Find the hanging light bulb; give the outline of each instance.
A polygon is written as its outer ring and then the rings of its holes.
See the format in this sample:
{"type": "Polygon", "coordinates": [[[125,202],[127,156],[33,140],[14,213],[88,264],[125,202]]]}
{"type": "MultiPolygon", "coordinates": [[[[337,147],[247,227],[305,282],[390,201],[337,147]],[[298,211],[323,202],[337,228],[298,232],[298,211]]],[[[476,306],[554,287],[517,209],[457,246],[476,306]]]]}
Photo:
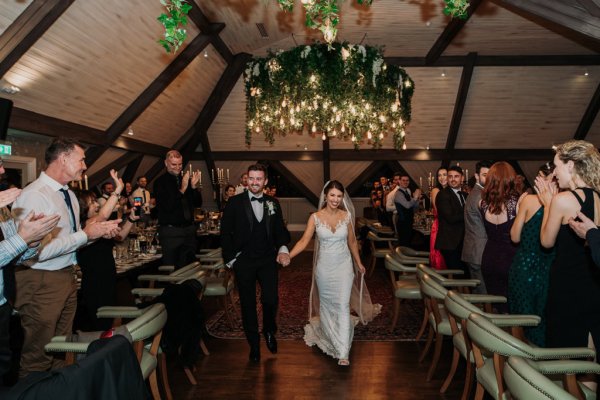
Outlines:
{"type": "Polygon", "coordinates": [[[324,142],[327,138],[324,132],[322,135],[322,139],[324,142]]]}
{"type": "Polygon", "coordinates": [[[317,130],[316,125],[317,124],[313,123],[312,128],[313,129],[311,129],[314,134],[317,130]]]}
{"type": "Polygon", "coordinates": [[[367,137],[370,141],[372,139],[372,135],[371,131],[368,131],[367,133],[367,137]]]}
{"type": "Polygon", "coordinates": [[[402,149],[405,150],[407,149],[407,146],[405,141],[402,146],[402,149]]]}

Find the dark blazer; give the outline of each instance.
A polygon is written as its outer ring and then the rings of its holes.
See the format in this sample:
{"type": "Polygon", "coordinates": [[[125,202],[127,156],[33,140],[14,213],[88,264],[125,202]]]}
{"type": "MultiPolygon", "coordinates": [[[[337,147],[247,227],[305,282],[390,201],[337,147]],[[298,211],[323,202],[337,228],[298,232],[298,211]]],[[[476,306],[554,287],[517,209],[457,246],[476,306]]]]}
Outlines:
{"type": "Polygon", "coordinates": [[[596,266],[600,267],[600,229],[591,229],[587,232],[586,236],[593,260],[596,266]]]}
{"type": "MultiPolygon", "coordinates": [[[[229,199],[228,203],[223,213],[221,224],[221,243],[223,259],[227,263],[236,257],[236,254],[244,249],[252,234],[253,228],[254,215],[249,196],[247,192],[243,192],[229,199]]],[[[263,218],[265,218],[268,240],[275,250],[277,252],[280,247],[288,244],[291,240],[289,232],[285,226],[280,205],[276,199],[267,195],[263,195],[264,199],[265,197],[263,218]],[[272,216],[269,208],[269,204],[273,205],[273,211],[272,216]]]]}
{"type": "MultiPolygon", "coordinates": [[[[436,206],[438,213],[439,226],[435,246],[436,249],[445,250],[453,250],[458,248],[463,240],[465,231],[464,222],[464,211],[457,196],[449,186],[440,191],[436,197],[436,206]]],[[[466,193],[463,192],[463,197],[466,201],[466,193]]]]}
{"type": "Polygon", "coordinates": [[[180,192],[177,177],[169,173],[166,173],[156,179],[153,186],[156,199],[156,208],[158,211],[158,219],[161,226],[171,225],[178,226],[188,225],[194,222],[194,208],[202,207],[202,198],[199,190],[191,189],[191,183],[183,194],[180,192]],[[183,209],[187,205],[189,219],[186,219],[183,209]]]}

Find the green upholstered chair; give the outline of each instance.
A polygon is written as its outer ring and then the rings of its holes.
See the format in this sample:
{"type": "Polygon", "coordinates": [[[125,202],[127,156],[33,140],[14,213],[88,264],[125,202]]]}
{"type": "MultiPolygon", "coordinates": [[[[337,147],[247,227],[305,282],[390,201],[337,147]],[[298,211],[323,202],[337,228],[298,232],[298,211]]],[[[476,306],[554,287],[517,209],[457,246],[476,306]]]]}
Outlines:
{"type": "Polygon", "coordinates": [[[504,366],[503,375],[506,386],[512,398],[516,400],[576,400],[578,399],[557,385],[538,371],[536,362],[515,356],[510,356],[504,366]]]}
{"type": "Polygon", "coordinates": [[[467,329],[471,342],[476,365],[477,386],[475,400],[481,400],[486,390],[495,400],[508,398],[502,375],[506,358],[513,356],[518,356],[538,362],[539,372],[545,375],[561,375],[565,389],[577,398],[592,399],[597,397],[586,386],[578,384],[576,374],[600,374],[600,364],[588,362],[595,357],[595,350],[587,348],[538,348],[518,339],[495,324],[496,320],[477,313],[471,313],[467,322],[467,329]]]}
{"type": "MultiPolygon", "coordinates": [[[[139,362],[143,377],[149,380],[152,395],[155,400],[161,398],[156,373],[158,362],[158,354],[162,330],[167,320],[167,313],[164,305],[160,303],[151,306],[143,310],[139,316],[126,324],[127,329],[131,335],[133,347],[139,362]]],[[[67,336],[56,336],[45,347],[46,352],[62,353],[66,353],[66,358],[67,364],[72,364],[75,359],[75,354],[80,353],[85,353],[89,345],[89,342],[67,342],[67,336]]],[[[167,393],[167,398],[171,394],[167,393]]]]}
{"type": "Polygon", "coordinates": [[[213,263],[203,263],[202,268],[208,272],[204,292],[204,297],[217,297],[220,301],[228,321],[229,326],[233,329],[235,326],[234,319],[237,319],[238,312],[235,303],[234,293],[235,285],[234,275],[232,269],[226,267],[221,257],[213,263]],[[233,309],[233,317],[231,314],[229,307],[230,304],[233,309]]]}
{"type": "Polygon", "coordinates": [[[159,271],[166,272],[165,274],[143,274],[138,277],[138,281],[143,282],[148,282],[148,287],[153,288],[156,282],[169,283],[178,282],[181,278],[181,276],[188,275],[194,272],[199,269],[200,263],[199,261],[195,261],[188,264],[176,270],[175,271],[173,266],[163,266],[159,267],[159,271]]]}
{"type": "Polygon", "coordinates": [[[450,371],[439,392],[445,393],[455,375],[458,363],[461,358],[466,361],[466,369],[464,386],[461,400],[467,400],[470,396],[475,373],[475,361],[473,356],[471,342],[466,329],[466,322],[471,313],[479,313],[495,320],[497,325],[509,327],[513,330],[513,334],[517,336],[522,335],[522,326],[536,326],[540,320],[539,316],[529,315],[520,315],[490,314],[482,310],[486,304],[506,302],[506,298],[502,296],[473,294],[461,294],[450,289],[446,295],[444,302],[452,331],[454,348],[450,371]]]}
{"type": "Polygon", "coordinates": [[[416,268],[413,266],[408,266],[401,263],[394,254],[387,254],[385,257],[385,266],[388,271],[390,276],[394,299],[394,313],[390,330],[392,331],[396,326],[398,320],[400,309],[400,303],[404,300],[418,300],[422,299],[419,285],[416,279],[416,268]]]}
{"type": "Polygon", "coordinates": [[[425,251],[421,251],[415,250],[409,247],[403,246],[398,246],[395,250],[396,254],[400,257],[399,261],[405,264],[414,264],[412,265],[421,264],[429,264],[429,252],[425,251]]]}
{"type": "Polygon", "coordinates": [[[371,257],[368,269],[368,275],[372,276],[378,259],[383,259],[387,255],[392,253],[394,249],[392,243],[397,239],[394,237],[382,237],[371,231],[367,235],[367,240],[369,241],[371,252],[371,257]],[[382,244],[386,244],[388,247],[379,247],[376,245],[377,243],[382,244]]]}

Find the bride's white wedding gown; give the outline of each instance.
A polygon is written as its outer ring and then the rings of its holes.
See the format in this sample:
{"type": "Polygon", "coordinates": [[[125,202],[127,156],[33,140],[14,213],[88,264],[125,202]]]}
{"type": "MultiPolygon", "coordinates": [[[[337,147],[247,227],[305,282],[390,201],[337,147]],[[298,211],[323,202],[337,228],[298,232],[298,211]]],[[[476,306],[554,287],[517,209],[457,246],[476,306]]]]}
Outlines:
{"type": "Polygon", "coordinates": [[[358,321],[357,317],[350,316],[350,299],[354,277],[353,264],[348,244],[348,228],[350,221],[349,212],[345,218],[339,221],[336,227],[330,227],[318,219],[317,214],[313,214],[316,234],[319,245],[315,270],[315,278],[320,302],[319,309],[319,316],[313,316],[306,326],[304,339],[307,345],[312,346],[316,344],[323,352],[337,359],[348,359],[354,332],[354,327],[358,321]]]}

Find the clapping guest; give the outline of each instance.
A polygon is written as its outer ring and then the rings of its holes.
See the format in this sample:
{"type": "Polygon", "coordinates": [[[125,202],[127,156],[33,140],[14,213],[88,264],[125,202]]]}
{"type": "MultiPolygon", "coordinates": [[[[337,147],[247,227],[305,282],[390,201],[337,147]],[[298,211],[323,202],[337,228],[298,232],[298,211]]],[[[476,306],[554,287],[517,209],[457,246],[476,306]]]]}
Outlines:
{"type": "MultiPolygon", "coordinates": [[[[520,243],[509,271],[508,303],[510,312],[514,314],[531,314],[541,316],[541,321],[537,326],[525,328],[525,334],[528,340],[541,347],[545,347],[546,323],[546,308],[549,274],[550,267],[554,259],[554,250],[543,248],[540,242],[540,233],[544,211],[542,204],[536,194],[525,194],[521,196],[517,205],[517,215],[511,229],[511,238],[514,243],[520,243]]],[[[554,166],[549,162],[539,168],[538,176],[550,182],[553,180],[553,172],[554,166]]]]}
{"type": "Polygon", "coordinates": [[[410,179],[408,175],[402,175],[399,182],[399,188],[396,193],[394,200],[398,214],[396,227],[400,246],[410,246],[413,232],[414,210],[418,207],[421,194],[421,190],[417,188],[413,194],[409,189],[410,179]]]}
{"type": "Polygon", "coordinates": [[[235,188],[235,193],[236,195],[248,191],[248,175],[245,171],[240,177],[240,182],[235,188]]]}
{"type": "Polygon", "coordinates": [[[403,174],[396,172],[394,174],[391,189],[386,195],[384,200],[385,202],[385,208],[388,214],[388,218],[391,222],[393,224],[394,232],[397,232],[397,211],[396,206],[394,201],[395,195],[399,187],[400,179],[403,174]]]}
{"type": "MultiPolygon", "coordinates": [[[[520,194],[516,185],[516,173],[512,166],[506,162],[497,162],[489,169],[484,187],[481,193],[480,208],[484,223],[487,239],[481,261],[481,270],[488,293],[493,295],[508,296],[508,273],[517,248],[511,241],[510,232],[517,213],[517,204],[520,194]]],[[[508,306],[499,303],[496,307],[500,312],[508,312],[508,306]]]]}
{"type": "MultiPolygon", "coordinates": [[[[116,305],[116,267],[113,252],[115,241],[122,241],[127,236],[138,217],[135,216],[135,208],[132,208],[129,215],[121,226],[121,232],[114,238],[101,238],[79,250],[77,256],[82,275],[80,298],[77,309],[76,328],[86,331],[106,331],[112,326],[112,321],[108,319],[97,319],[96,314],[98,307],[116,305]]],[[[89,191],[83,191],[78,194],[78,200],[80,208],[80,220],[83,227],[87,225],[105,221],[111,216],[111,211],[118,202],[124,186],[115,169],[109,172],[115,183],[115,188],[104,205],[100,207],[93,192],[89,191]]]]}
{"type": "Polygon", "coordinates": [[[131,205],[134,205],[134,198],[140,198],[142,206],[140,214],[140,219],[144,222],[148,222],[152,219],[151,214],[152,209],[154,206],[151,201],[151,194],[147,187],[147,179],[144,175],[137,178],[137,187],[131,194],[128,198],[131,205]]]}
{"type": "Polygon", "coordinates": [[[555,166],[554,175],[562,192],[557,192],[556,187],[542,178],[536,178],[535,188],[544,207],[544,213],[540,236],[542,245],[548,249],[555,245],[556,257],[550,269],[550,276],[547,306],[547,330],[546,343],[548,347],[586,347],[590,345],[590,334],[596,350],[596,360],[600,346],[600,269],[594,266],[589,250],[585,245],[585,241],[576,235],[567,223],[580,212],[598,225],[600,204],[600,154],[593,144],[585,141],[573,140],[557,146],[554,161],[555,166]]]}

